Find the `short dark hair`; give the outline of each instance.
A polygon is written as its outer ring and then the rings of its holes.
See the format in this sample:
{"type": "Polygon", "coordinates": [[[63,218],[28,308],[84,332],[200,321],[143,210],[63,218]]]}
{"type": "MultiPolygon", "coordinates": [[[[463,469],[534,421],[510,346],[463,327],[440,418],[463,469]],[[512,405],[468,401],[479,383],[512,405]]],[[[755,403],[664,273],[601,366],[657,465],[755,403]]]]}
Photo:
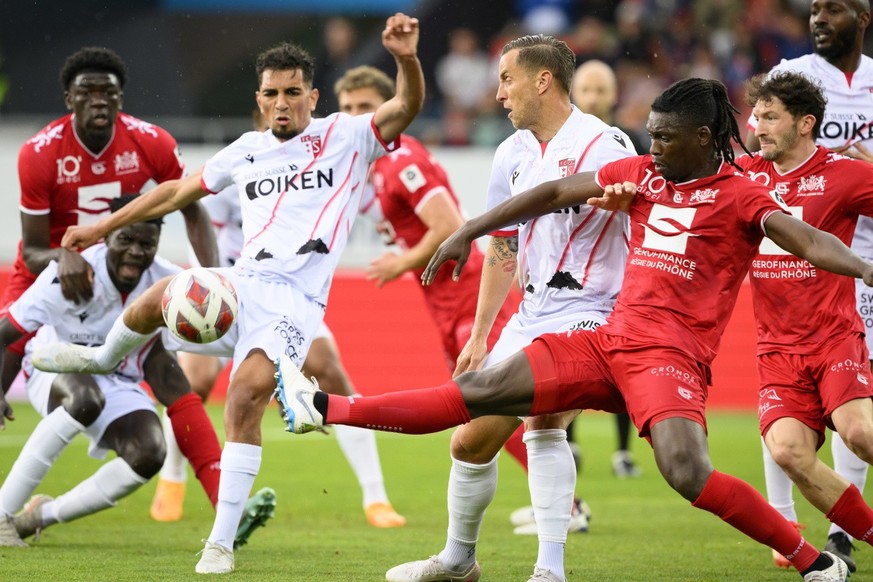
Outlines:
{"type": "Polygon", "coordinates": [[[827,100],[820,82],[800,73],[788,71],[778,71],[769,76],[764,74],[758,75],[746,82],[747,104],[753,107],[759,100],[768,101],[775,97],[783,103],[787,111],[796,119],[801,116],[808,115],[814,116],[816,121],[813,127],[813,138],[818,139],[823,121],[827,100]]]}
{"type": "Polygon", "coordinates": [[[353,68],[345,72],[336,82],[334,86],[334,92],[338,97],[340,93],[366,88],[373,88],[386,102],[395,96],[395,85],[393,80],[380,70],[373,67],[364,65],[353,68]]]}
{"type": "Polygon", "coordinates": [[[735,116],[739,111],[731,104],[725,85],[718,80],[690,78],[675,83],[669,87],[652,102],[651,110],[656,113],[675,114],[686,124],[696,127],[707,126],[712,133],[714,144],[722,159],[738,168],[734,162],[734,152],[731,140],[736,141],[743,151],[751,155],[743,143],[735,116]]]}
{"type": "Polygon", "coordinates": [[[275,70],[279,71],[301,69],[303,81],[311,86],[313,80],[315,67],[313,58],[304,48],[292,43],[284,42],[260,53],[256,59],[256,70],[259,88],[264,70],[275,70]]]}
{"type": "MultiPolygon", "coordinates": [[[[137,193],[135,194],[124,194],[119,197],[111,199],[109,204],[111,213],[114,213],[142,195],[137,193]]],[[[160,229],[163,224],[163,217],[159,217],[143,222],[155,225],[160,229]]]]}
{"type": "Polygon", "coordinates": [[[539,34],[524,36],[508,42],[503,48],[501,54],[503,55],[513,50],[519,50],[518,63],[525,71],[532,72],[542,69],[549,70],[559,82],[565,92],[569,94],[576,65],[575,54],[565,42],[548,35],[539,34]]]}
{"type": "Polygon", "coordinates": [[[118,54],[113,50],[103,47],[92,47],[82,47],[66,59],[59,73],[59,81],[64,91],[68,90],[71,82],[82,72],[102,72],[114,74],[117,78],[121,89],[125,87],[128,76],[127,66],[118,54]]]}

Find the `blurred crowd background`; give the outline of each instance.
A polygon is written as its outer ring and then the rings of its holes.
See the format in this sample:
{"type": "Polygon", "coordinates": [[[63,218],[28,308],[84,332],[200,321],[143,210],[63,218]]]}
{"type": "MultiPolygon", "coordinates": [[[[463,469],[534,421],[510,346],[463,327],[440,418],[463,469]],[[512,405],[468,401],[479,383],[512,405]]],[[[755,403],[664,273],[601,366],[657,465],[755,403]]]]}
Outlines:
{"type": "Polygon", "coordinates": [[[595,57],[614,67],[620,86],[615,122],[645,140],[643,127],[651,100],[674,80],[690,76],[718,78],[730,88],[735,104],[742,106],[742,82],[753,74],[767,70],[784,58],[792,58],[811,51],[808,26],[809,0],[399,0],[127,0],[118,3],[107,0],[4,0],[0,12],[0,122],[32,120],[37,128],[64,111],[57,73],[65,56],[84,45],[99,44],[116,49],[132,70],[123,108],[137,116],[163,125],[182,143],[229,142],[248,129],[256,84],[252,59],[260,50],[285,39],[304,45],[317,59],[319,73],[314,84],[321,90],[320,116],[336,111],[332,82],[348,67],[370,63],[393,75],[395,66],[380,44],[385,15],[401,9],[420,18],[422,25],[420,53],[428,84],[427,108],[409,131],[433,146],[494,146],[513,131],[495,98],[497,58],[505,41],[527,33],[548,33],[568,41],[580,63],[595,57]]]}

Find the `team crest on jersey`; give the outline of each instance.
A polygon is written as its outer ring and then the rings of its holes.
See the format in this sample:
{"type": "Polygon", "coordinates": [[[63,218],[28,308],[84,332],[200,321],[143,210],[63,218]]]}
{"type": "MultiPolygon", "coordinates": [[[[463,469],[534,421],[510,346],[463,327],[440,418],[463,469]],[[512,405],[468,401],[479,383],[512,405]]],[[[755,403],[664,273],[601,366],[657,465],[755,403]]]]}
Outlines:
{"type": "Polygon", "coordinates": [[[121,115],[118,117],[124,124],[128,131],[137,131],[143,134],[149,135],[156,138],[159,136],[153,124],[129,116],[121,115]]]}
{"type": "Polygon", "coordinates": [[[104,161],[98,161],[92,163],[91,168],[93,174],[98,176],[103,175],[106,171],[106,165],[104,161]]]}
{"type": "Polygon", "coordinates": [[[48,146],[53,141],[62,139],[63,124],[60,124],[53,127],[48,128],[40,132],[26,142],[28,144],[33,144],[35,153],[39,153],[43,147],[48,146]]]}
{"type": "Polygon", "coordinates": [[[569,159],[558,160],[559,175],[563,178],[573,174],[573,171],[575,167],[575,160],[571,158],[569,159]]]}
{"type": "Polygon", "coordinates": [[[824,176],[810,175],[812,176],[801,177],[797,192],[799,196],[806,196],[823,195],[827,180],[824,176]]]}
{"type": "Polygon", "coordinates": [[[115,173],[118,175],[128,174],[138,172],[140,168],[139,158],[137,152],[133,151],[126,151],[116,156],[114,162],[115,173]]]}
{"type": "Polygon", "coordinates": [[[714,189],[706,188],[708,189],[697,190],[690,196],[690,203],[695,204],[706,203],[711,204],[715,202],[715,198],[719,190],[720,189],[714,189]]]}
{"type": "Polygon", "coordinates": [[[301,142],[304,146],[307,152],[314,156],[318,156],[322,150],[321,135],[305,135],[301,137],[301,142]]]}

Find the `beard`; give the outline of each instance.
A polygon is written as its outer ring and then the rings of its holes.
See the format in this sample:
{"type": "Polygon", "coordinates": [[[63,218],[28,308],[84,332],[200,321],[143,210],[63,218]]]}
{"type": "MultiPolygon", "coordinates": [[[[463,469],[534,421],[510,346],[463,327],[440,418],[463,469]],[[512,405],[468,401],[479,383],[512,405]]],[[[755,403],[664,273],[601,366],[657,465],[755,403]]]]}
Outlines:
{"type": "Polygon", "coordinates": [[[791,150],[797,142],[798,136],[798,130],[795,124],[782,140],[778,140],[774,143],[774,147],[770,152],[766,153],[762,152],[762,157],[767,161],[778,161],[786,152],[791,150]]]}
{"type": "Polygon", "coordinates": [[[814,46],[815,53],[826,59],[839,58],[851,52],[854,46],[857,36],[857,30],[853,28],[847,28],[840,31],[834,31],[830,44],[824,47],[814,46]]]}

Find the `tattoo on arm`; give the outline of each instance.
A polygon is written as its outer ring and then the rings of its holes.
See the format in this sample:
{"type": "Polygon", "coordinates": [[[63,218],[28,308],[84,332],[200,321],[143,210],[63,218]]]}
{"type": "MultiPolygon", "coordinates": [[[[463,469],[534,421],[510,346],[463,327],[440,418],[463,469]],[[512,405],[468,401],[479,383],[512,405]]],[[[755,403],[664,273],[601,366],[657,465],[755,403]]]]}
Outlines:
{"type": "Polygon", "coordinates": [[[518,249],[518,236],[510,236],[508,237],[493,237],[491,240],[491,246],[494,254],[488,258],[488,267],[499,267],[506,272],[513,272],[516,267],[516,257],[518,249]]]}
{"type": "Polygon", "coordinates": [[[509,251],[515,254],[518,252],[518,236],[516,235],[514,236],[506,237],[505,240],[509,251]]]}

